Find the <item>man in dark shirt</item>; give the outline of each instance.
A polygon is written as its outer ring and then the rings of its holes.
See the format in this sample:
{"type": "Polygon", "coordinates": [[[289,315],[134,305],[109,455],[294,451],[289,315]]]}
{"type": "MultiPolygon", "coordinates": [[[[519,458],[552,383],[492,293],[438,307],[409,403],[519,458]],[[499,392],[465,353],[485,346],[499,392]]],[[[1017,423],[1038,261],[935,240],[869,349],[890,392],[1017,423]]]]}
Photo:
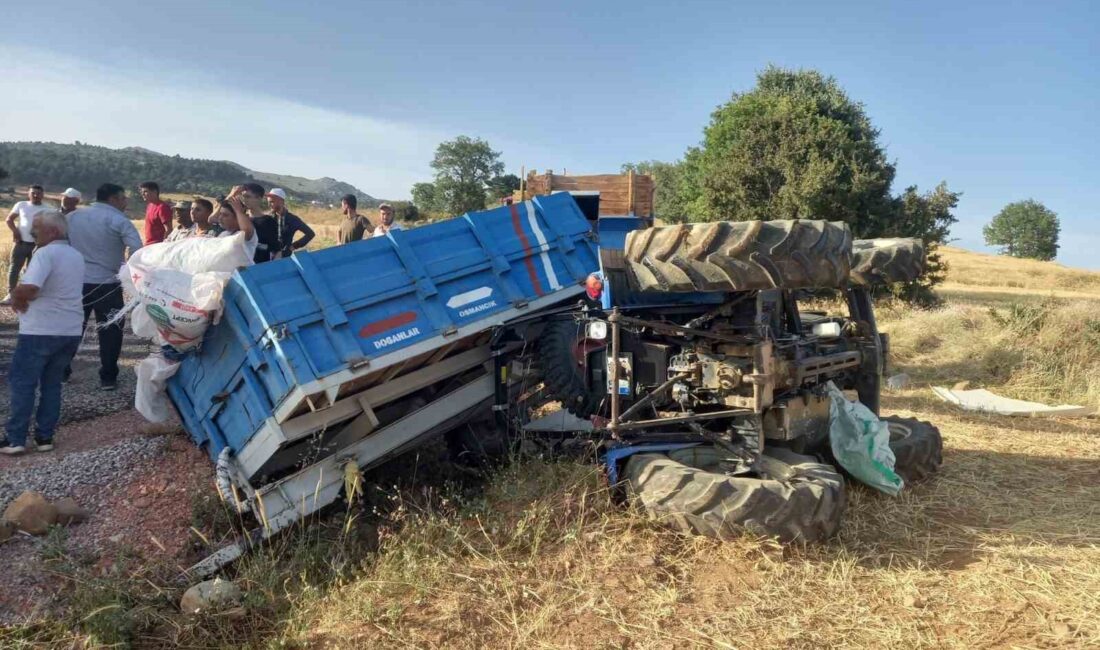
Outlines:
{"type": "Polygon", "coordinates": [[[272,210],[271,214],[253,218],[253,224],[256,230],[259,243],[254,259],[255,263],[259,263],[290,256],[294,251],[305,247],[315,236],[314,231],[298,217],[286,209],[286,192],[279,188],[274,188],[265,194],[272,210]],[[301,233],[300,237],[293,239],[296,233],[301,233]]]}
{"type": "Polygon", "coordinates": [[[339,245],[363,239],[364,232],[371,230],[370,221],[364,216],[357,214],[357,197],[353,194],[347,194],[341,198],[342,211],[345,217],[341,224],[338,239],[339,245]]]}

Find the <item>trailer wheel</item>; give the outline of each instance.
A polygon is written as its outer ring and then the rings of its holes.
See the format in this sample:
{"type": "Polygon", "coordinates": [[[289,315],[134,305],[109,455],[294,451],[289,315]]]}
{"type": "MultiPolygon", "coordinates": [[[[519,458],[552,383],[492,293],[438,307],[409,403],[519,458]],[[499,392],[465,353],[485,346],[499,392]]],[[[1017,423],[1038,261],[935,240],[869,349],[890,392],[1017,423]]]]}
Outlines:
{"type": "Polygon", "coordinates": [[[465,465],[487,469],[507,461],[515,450],[516,441],[507,429],[490,418],[466,423],[448,432],[445,436],[449,451],[454,460],[465,465]]]}
{"type": "Polygon", "coordinates": [[[941,465],[943,445],[940,430],[930,423],[911,418],[902,418],[894,416],[882,417],[888,425],[890,433],[890,446],[895,456],[895,472],[902,477],[907,484],[921,481],[936,473],[941,465]]]}
{"type": "Polygon", "coordinates": [[[764,469],[760,476],[729,476],[718,471],[721,452],[713,447],[695,447],[667,454],[645,453],[632,456],[627,460],[624,475],[629,496],[652,517],[682,531],[725,539],[747,532],[776,537],[783,542],[817,542],[837,533],[846,505],[844,478],[831,466],[782,448],[768,449],[760,463],[764,469]]]}
{"type": "Polygon", "coordinates": [[[912,281],[921,276],[924,270],[925,258],[925,250],[921,240],[912,238],[899,238],[895,239],[881,239],[855,240],[852,244],[851,283],[861,285],[870,285],[912,281]]]}
{"type": "Polygon", "coordinates": [[[811,220],[782,220],[776,221],[716,222],[656,227],[633,231],[627,236],[625,254],[629,275],[638,290],[674,292],[725,291],[841,287],[848,281],[851,258],[851,233],[846,223],[811,220]]]}
{"type": "Polygon", "coordinates": [[[563,407],[578,417],[586,418],[597,413],[603,401],[603,395],[596,391],[590,391],[585,381],[584,366],[585,360],[577,358],[578,343],[583,339],[583,330],[572,320],[552,320],[546,324],[538,341],[537,350],[537,357],[544,383],[550,396],[560,401],[563,407]]]}

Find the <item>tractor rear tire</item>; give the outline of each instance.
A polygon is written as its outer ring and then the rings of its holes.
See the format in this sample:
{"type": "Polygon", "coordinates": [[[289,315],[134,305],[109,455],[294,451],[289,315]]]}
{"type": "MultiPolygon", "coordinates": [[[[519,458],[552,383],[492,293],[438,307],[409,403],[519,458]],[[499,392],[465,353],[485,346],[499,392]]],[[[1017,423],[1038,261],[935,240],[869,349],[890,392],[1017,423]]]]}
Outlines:
{"type": "Polygon", "coordinates": [[[940,431],[930,423],[911,418],[903,418],[894,416],[880,418],[887,423],[890,431],[890,446],[895,456],[895,472],[902,477],[906,484],[917,483],[930,477],[937,472],[942,464],[943,441],[940,431]]]}
{"type": "Polygon", "coordinates": [[[852,244],[851,283],[859,285],[872,285],[915,280],[923,274],[925,261],[925,250],[921,240],[912,238],[900,238],[898,239],[881,239],[855,240],[852,244]]]}
{"type": "Polygon", "coordinates": [[[628,274],[636,289],[644,291],[685,292],[817,288],[839,288],[848,282],[851,259],[851,233],[846,223],[813,220],[780,220],[686,224],[649,228],[631,232],[627,237],[625,251],[628,274]]]}
{"type": "Polygon", "coordinates": [[[650,453],[637,454],[628,458],[624,472],[628,493],[650,516],[680,531],[727,539],[748,532],[775,537],[784,542],[815,542],[828,538],[837,532],[846,506],[845,480],[832,466],[782,448],[769,448],[764,457],[768,475],[763,477],[731,476],[716,471],[721,454],[715,447],[694,447],[666,454],[650,453]]]}
{"type": "Polygon", "coordinates": [[[537,363],[549,396],[561,402],[563,407],[578,417],[587,418],[597,413],[603,401],[601,394],[589,390],[584,377],[573,352],[575,344],[583,333],[582,328],[573,320],[552,320],[547,322],[538,340],[537,349],[537,363]]]}

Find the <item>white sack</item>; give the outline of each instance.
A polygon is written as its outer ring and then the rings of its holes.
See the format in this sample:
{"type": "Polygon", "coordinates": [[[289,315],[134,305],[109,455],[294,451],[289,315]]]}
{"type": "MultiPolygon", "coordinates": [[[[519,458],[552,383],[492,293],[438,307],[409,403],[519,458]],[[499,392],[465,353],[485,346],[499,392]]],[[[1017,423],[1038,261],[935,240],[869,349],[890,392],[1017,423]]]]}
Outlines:
{"type": "Polygon", "coordinates": [[[183,352],[198,345],[208,325],[219,320],[222,307],[222,293],[225,283],[236,268],[252,264],[240,236],[221,238],[192,237],[177,241],[154,244],[137,250],[122,268],[119,276],[130,299],[126,309],[133,312],[132,325],[134,333],[162,345],[167,344],[183,352]]]}
{"type": "MultiPolygon", "coordinates": [[[[221,238],[193,237],[150,245],[134,252],[120,271],[119,278],[128,297],[127,305],[114,319],[119,319],[131,312],[131,326],[135,334],[161,345],[168,345],[182,352],[196,347],[201,341],[207,327],[218,321],[223,307],[222,296],[225,284],[237,268],[252,265],[252,260],[244,245],[243,234],[221,238]]],[[[167,380],[176,373],[179,364],[157,353],[141,361],[136,368],[137,380],[134,407],[151,422],[163,422],[171,417],[172,410],[165,388],[167,380]]]]}
{"type": "Polygon", "coordinates": [[[238,233],[229,237],[189,237],[171,242],[163,242],[145,246],[131,256],[130,261],[137,259],[146,267],[176,270],[191,275],[209,271],[231,273],[240,267],[253,265],[253,260],[244,247],[242,234],[238,233]]]}
{"type": "Polygon", "coordinates": [[[167,360],[160,354],[152,354],[137,364],[136,371],[137,379],[135,397],[135,408],[149,421],[159,423],[167,421],[171,417],[172,409],[165,388],[168,379],[175,374],[180,363],[167,360]]]}

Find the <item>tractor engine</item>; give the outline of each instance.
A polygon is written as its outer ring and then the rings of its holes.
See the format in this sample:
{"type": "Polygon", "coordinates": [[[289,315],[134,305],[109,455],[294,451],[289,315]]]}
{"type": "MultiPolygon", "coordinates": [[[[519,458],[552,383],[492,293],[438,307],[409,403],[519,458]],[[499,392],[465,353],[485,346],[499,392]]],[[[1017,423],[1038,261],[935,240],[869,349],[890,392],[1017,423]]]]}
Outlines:
{"type": "MultiPolygon", "coordinates": [[[[793,297],[782,291],[748,292],[742,301],[728,303],[711,312],[662,310],[658,312],[633,311],[609,317],[619,325],[619,374],[617,391],[624,435],[643,427],[666,434],[687,422],[697,433],[700,427],[719,435],[734,430],[776,441],[791,441],[794,447],[820,442],[827,434],[829,404],[824,386],[831,380],[841,389],[864,393],[860,386],[878,382],[882,346],[873,325],[849,316],[830,316],[815,312],[799,314],[793,297]],[[659,313],[659,319],[645,317],[659,313]]],[[[612,386],[611,346],[606,344],[587,359],[588,389],[604,398],[599,413],[608,417],[612,386]]]]}

